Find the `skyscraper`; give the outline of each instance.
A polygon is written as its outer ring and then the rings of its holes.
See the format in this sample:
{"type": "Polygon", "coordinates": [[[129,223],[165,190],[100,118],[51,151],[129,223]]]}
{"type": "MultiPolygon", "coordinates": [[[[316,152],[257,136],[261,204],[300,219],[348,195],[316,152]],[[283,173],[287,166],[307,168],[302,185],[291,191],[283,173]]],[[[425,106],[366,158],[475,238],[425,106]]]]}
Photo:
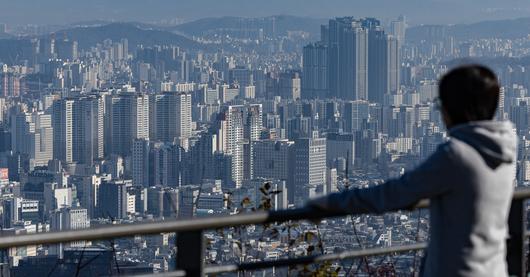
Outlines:
{"type": "Polygon", "coordinates": [[[192,124],[191,111],[191,94],[184,93],[169,92],[155,95],[154,97],[155,105],[150,105],[156,109],[151,111],[154,115],[156,122],[150,122],[155,129],[156,139],[166,142],[176,142],[180,145],[185,146],[187,145],[187,140],[191,135],[192,124]]]}
{"type": "Polygon", "coordinates": [[[399,49],[398,40],[394,37],[387,35],[379,26],[369,31],[369,51],[368,64],[369,72],[368,99],[369,101],[384,104],[385,96],[392,93],[396,93],[399,87],[399,49]]]}
{"type": "Polygon", "coordinates": [[[367,99],[368,89],[368,31],[359,25],[352,23],[352,28],[343,29],[339,37],[339,81],[338,85],[339,95],[342,99],[351,100],[356,100],[367,99]]]}
{"type": "Polygon", "coordinates": [[[53,125],[56,131],[54,133],[54,158],[67,163],[74,162],[90,166],[97,159],[103,158],[104,152],[104,124],[103,99],[97,95],[77,98],[65,98],[56,100],[53,105],[53,125]]]}
{"type": "Polygon", "coordinates": [[[132,148],[133,139],[149,138],[149,96],[141,94],[121,94],[119,95],[108,95],[105,101],[106,108],[105,121],[105,145],[108,146],[107,154],[116,154],[124,156],[128,156],[132,148]]]}
{"type": "Polygon", "coordinates": [[[219,133],[220,145],[219,149],[225,154],[231,156],[232,168],[232,180],[235,186],[238,187],[242,184],[243,178],[243,155],[244,133],[244,121],[243,106],[228,106],[226,110],[221,115],[219,133]]]}
{"type": "Polygon", "coordinates": [[[104,114],[103,99],[98,96],[90,96],[74,100],[73,108],[72,151],[72,159],[76,162],[87,165],[92,165],[94,160],[104,158],[104,114]]]}
{"type": "Polygon", "coordinates": [[[305,200],[309,198],[309,191],[315,189],[319,186],[325,186],[326,182],[326,139],[324,138],[310,137],[312,138],[300,138],[295,141],[293,156],[294,158],[294,169],[292,173],[293,179],[292,186],[287,189],[294,192],[294,200],[292,196],[290,200],[299,205],[303,204],[305,200]]]}
{"type": "Polygon", "coordinates": [[[5,69],[2,71],[0,71],[0,96],[7,97],[16,97],[20,95],[21,93],[21,76],[15,73],[7,71],[7,67],[5,64],[5,69]]]}
{"type": "Polygon", "coordinates": [[[74,100],[70,99],[57,99],[53,105],[52,122],[54,129],[54,158],[67,163],[73,162],[73,108],[74,100]]]}
{"type": "Polygon", "coordinates": [[[392,20],[390,28],[391,28],[390,32],[392,36],[393,36],[397,39],[400,46],[404,43],[405,39],[407,25],[405,16],[401,15],[402,16],[399,16],[397,20],[392,20]]]}
{"type": "Polygon", "coordinates": [[[262,119],[263,113],[262,104],[252,104],[247,106],[242,110],[245,115],[245,131],[244,135],[245,139],[247,139],[251,141],[255,141],[259,139],[263,125],[262,119]]]}
{"type": "Polygon", "coordinates": [[[244,177],[247,179],[253,179],[253,166],[254,161],[253,156],[253,142],[258,141],[260,137],[263,125],[262,113],[263,113],[261,104],[253,104],[248,106],[244,109],[246,120],[245,118],[244,135],[245,140],[244,151],[244,177]]]}
{"type": "Polygon", "coordinates": [[[37,112],[29,113],[20,110],[12,112],[11,116],[11,138],[13,151],[16,152],[27,155],[31,169],[35,166],[46,166],[49,160],[53,159],[53,150],[54,146],[53,135],[52,119],[51,115],[46,114],[42,112],[37,112]]]}
{"type": "Polygon", "coordinates": [[[132,178],[132,182],[133,186],[149,187],[149,160],[150,144],[149,140],[145,139],[134,139],[132,146],[131,171],[132,178]]]}
{"type": "Polygon", "coordinates": [[[312,99],[317,98],[324,99],[330,97],[329,93],[328,72],[328,51],[327,46],[321,43],[313,43],[315,44],[310,44],[304,47],[303,52],[303,68],[302,89],[301,94],[303,99],[312,99]]]}
{"type": "MultiPolygon", "coordinates": [[[[326,43],[327,53],[327,81],[329,85],[329,95],[347,100],[370,100],[382,103],[384,95],[398,90],[399,82],[399,43],[396,37],[387,35],[382,28],[379,20],[372,18],[355,19],[351,17],[343,17],[330,20],[328,26],[323,26],[321,30],[321,43],[326,43]]],[[[303,87],[310,90],[316,86],[314,80],[322,80],[322,73],[316,73],[317,63],[314,58],[323,56],[323,46],[309,45],[304,48],[304,74],[304,78],[309,83],[303,87]]]]}
{"type": "Polygon", "coordinates": [[[328,53],[328,77],[330,94],[345,99],[350,100],[367,99],[368,81],[368,30],[363,26],[362,22],[351,17],[344,17],[330,20],[328,28],[323,29],[328,33],[321,37],[327,37],[328,53]]]}

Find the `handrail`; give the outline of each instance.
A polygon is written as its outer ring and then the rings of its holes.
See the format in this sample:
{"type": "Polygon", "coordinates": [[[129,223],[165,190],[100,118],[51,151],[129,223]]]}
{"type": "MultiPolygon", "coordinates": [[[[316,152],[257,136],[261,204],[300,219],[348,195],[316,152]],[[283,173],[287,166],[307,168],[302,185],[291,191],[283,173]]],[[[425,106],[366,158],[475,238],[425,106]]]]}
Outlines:
{"type": "Polygon", "coordinates": [[[293,265],[306,264],[321,263],[327,261],[350,259],[362,257],[385,255],[397,253],[407,252],[421,250],[427,248],[427,243],[416,243],[404,245],[381,248],[370,248],[355,250],[342,251],[338,253],[334,253],[308,256],[294,258],[265,261],[237,264],[239,265],[231,265],[211,266],[204,269],[204,274],[216,274],[228,272],[247,270],[254,270],[266,268],[288,266],[293,265]]]}
{"type": "MultiPolygon", "coordinates": [[[[246,225],[271,223],[274,222],[283,222],[293,220],[314,220],[329,217],[337,217],[349,215],[348,213],[328,212],[317,211],[307,208],[294,209],[274,211],[260,211],[249,213],[242,213],[237,215],[200,218],[181,220],[174,220],[144,223],[115,225],[95,228],[20,235],[8,236],[0,236],[0,249],[30,245],[51,244],[87,240],[85,241],[100,240],[137,235],[145,235],[174,232],[188,232],[246,225]]],[[[521,188],[514,192],[513,199],[516,200],[530,198],[530,188],[521,188]]],[[[413,209],[425,208],[428,207],[428,202],[424,200],[417,204],[413,209]]]]}
{"type": "MultiPolygon", "coordinates": [[[[261,224],[294,220],[315,220],[327,217],[336,217],[349,215],[348,213],[332,212],[325,212],[305,207],[296,209],[273,211],[261,211],[249,213],[242,213],[238,215],[143,223],[117,225],[88,229],[10,236],[0,236],[0,249],[29,245],[35,245],[83,241],[103,240],[113,238],[174,232],[179,233],[177,237],[177,253],[176,258],[177,270],[172,272],[167,276],[203,276],[209,274],[287,266],[299,264],[307,264],[377,255],[385,255],[420,250],[426,247],[427,243],[419,243],[383,248],[368,248],[356,250],[349,250],[337,253],[316,255],[267,261],[262,261],[236,264],[204,266],[203,259],[204,244],[202,232],[205,230],[246,225],[261,224]],[[185,253],[179,254],[179,249],[186,249],[185,253]]],[[[530,187],[528,188],[519,188],[514,191],[509,220],[509,228],[510,238],[507,244],[507,254],[508,270],[511,275],[526,276],[525,249],[524,242],[528,236],[526,229],[526,205],[524,201],[530,197],[530,187]]],[[[410,210],[425,208],[429,206],[428,200],[422,200],[410,210]]]]}
{"type": "MultiPolygon", "coordinates": [[[[205,274],[213,275],[223,273],[250,270],[257,270],[266,268],[287,266],[294,265],[320,263],[328,261],[351,259],[362,257],[385,255],[421,250],[427,248],[427,243],[416,243],[404,245],[381,248],[370,248],[354,250],[342,251],[338,253],[315,255],[293,258],[256,262],[236,264],[223,265],[207,266],[204,270],[205,274]]],[[[167,277],[186,276],[185,270],[177,270],[165,273],[150,274],[134,275],[134,277],[167,277]]]]}

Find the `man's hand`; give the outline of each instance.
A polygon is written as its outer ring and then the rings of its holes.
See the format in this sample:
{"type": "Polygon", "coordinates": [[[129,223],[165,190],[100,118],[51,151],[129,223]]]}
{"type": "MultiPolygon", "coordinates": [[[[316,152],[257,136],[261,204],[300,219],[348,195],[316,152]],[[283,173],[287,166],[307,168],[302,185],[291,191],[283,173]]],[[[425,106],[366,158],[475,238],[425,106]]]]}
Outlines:
{"type": "Polygon", "coordinates": [[[328,196],[322,196],[320,197],[319,197],[309,200],[306,205],[308,207],[316,210],[323,211],[327,210],[329,206],[328,203],[329,203],[329,199],[328,196]]]}
{"type": "MultiPolygon", "coordinates": [[[[316,213],[320,213],[326,211],[328,207],[328,202],[329,200],[327,196],[322,196],[310,200],[306,203],[306,207],[310,209],[315,211],[316,213]]],[[[313,219],[309,220],[315,224],[319,224],[322,219],[323,218],[317,218],[313,219]]]]}

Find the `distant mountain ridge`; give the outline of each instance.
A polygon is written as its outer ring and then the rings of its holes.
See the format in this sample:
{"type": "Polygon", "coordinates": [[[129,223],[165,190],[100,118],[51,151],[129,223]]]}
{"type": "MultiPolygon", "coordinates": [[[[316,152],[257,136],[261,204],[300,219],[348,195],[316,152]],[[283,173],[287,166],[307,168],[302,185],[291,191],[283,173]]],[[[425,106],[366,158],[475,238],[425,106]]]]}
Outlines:
{"type": "Polygon", "coordinates": [[[407,40],[412,41],[417,41],[434,36],[452,36],[458,40],[492,38],[512,39],[524,37],[530,35],[530,18],[516,18],[518,19],[482,21],[470,24],[444,25],[423,25],[412,27],[407,30],[407,40]]]}
{"type": "Polygon", "coordinates": [[[319,19],[307,17],[302,17],[286,15],[279,15],[277,16],[273,16],[257,18],[234,17],[230,16],[205,18],[181,24],[171,28],[171,30],[181,32],[185,34],[199,36],[204,34],[210,31],[222,29],[238,28],[245,24],[243,22],[250,20],[264,20],[274,18],[275,22],[275,30],[277,35],[283,35],[287,34],[287,31],[304,31],[309,33],[312,35],[318,35],[320,32],[320,26],[328,21],[327,19],[319,19]]]}
{"type": "Polygon", "coordinates": [[[145,29],[139,27],[146,27],[149,25],[140,25],[140,23],[111,23],[106,25],[82,26],[56,31],[55,36],[59,38],[64,37],[78,42],[80,48],[86,49],[99,43],[106,39],[110,39],[114,41],[118,41],[124,38],[128,39],[129,45],[133,46],[140,45],[148,46],[159,45],[176,45],[186,49],[195,50],[207,49],[209,47],[180,35],[154,28],[145,29]]]}

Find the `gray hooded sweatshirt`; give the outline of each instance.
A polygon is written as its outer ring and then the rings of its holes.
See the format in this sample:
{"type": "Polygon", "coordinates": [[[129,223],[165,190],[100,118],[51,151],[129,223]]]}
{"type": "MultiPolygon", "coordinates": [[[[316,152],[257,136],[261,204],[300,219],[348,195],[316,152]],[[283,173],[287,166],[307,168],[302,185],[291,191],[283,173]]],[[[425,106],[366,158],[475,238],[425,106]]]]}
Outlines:
{"type": "Polygon", "coordinates": [[[449,130],[450,139],[445,143],[441,144],[429,158],[417,168],[406,173],[398,179],[389,181],[384,184],[364,189],[355,189],[333,194],[310,201],[308,206],[322,210],[344,212],[355,214],[366,213],[382,213],[411,207],[422,199],[430,199],[430,240],[423,266],[422,276],[464,276],[468,277],[491,276],[507,276],[506,255],[507,222],[514,186],[517,138],[512,124],[508,122],[486,121],[479,121],[457,126],[449,130]]]}

